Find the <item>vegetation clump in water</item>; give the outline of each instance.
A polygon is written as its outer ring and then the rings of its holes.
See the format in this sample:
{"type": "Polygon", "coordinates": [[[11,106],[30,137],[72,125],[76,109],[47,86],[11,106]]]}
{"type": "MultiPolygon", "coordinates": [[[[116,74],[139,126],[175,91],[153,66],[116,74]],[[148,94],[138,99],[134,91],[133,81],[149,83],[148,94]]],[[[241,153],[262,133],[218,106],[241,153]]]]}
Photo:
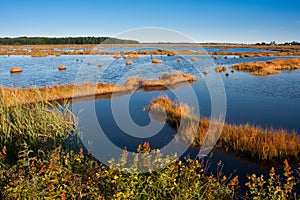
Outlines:
{"type": "MultiPolygon", "coordinates": [[[[290,133],[284,130],[265,129],[248,124],[240,125],[224,124],[223,129],[219,138],[214,138],[214,135],[209,135],[209,141],[217,141],[216,147],[228,151],[232,151],[247,157],[263,160],[281,160],[288,159],[294,161],[299,161],[300,155],[300,136],[295,133],[290,133]]],[[[177,131],[179,128],[180,139],[186,142],[191,143],[195,146],[201,146],[206,138],[210,123],[218,123],[218,121],[210,120],[206,118],[200,119],[194,115],[190,108],[185,104],[179,104],[173,103],[168,97],[161,97],[152,101],[148,108],[148,110],[153,117],[158,120],[162,120],[161,116],[167,115],[166,122],[177,131]]]]}
{"type": "Polygon", "coordinates": [[[95,95],[105,95],[110,97],[114,94],[125,94],[133,92],[137,89],[152,90],[161,89],[165,89],[168,87],[175,87],[180,84],[188,84],[197,80],[192,74],[176,73],[172,74],[165,74],[161,76],[157,79],[151,80],[133,77],[126,81],[124,85],[120,85],[105,83],[87,83],[79,84],[59,85],[55,85],[50,87],[34,88],[35,87],[27,88],[14,88],[0,87],[0,96],[5,104],[10,105],[17,103],[31,103],[45,101],[59,101],[67,99],[74,99],[91,96],[95,97],[95,95]]]}
{"type": "Polygon", "coordinates": [[[260,62],[249,62],[238,64],[232,66],[232,69],[249,73],[253,75],[264,76],[278,73],[282,70],[293,70],[300,69],[300,58],[291,58],[287,59],[277,59],[272,61],[260,62]]]}

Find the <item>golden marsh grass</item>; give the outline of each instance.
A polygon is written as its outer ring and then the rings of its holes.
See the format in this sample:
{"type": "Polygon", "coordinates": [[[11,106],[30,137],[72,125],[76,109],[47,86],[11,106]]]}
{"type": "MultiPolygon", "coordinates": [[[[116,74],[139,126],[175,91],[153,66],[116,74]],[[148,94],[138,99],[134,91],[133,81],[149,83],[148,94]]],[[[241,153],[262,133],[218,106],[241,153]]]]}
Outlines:
{"type": "Polygon", "coordinates": [[[30,103],[46,101],[52,102],[67,99],[76,99],[84,97],[102,95],[110,96],[114,94],[123,94],[130,93],[137,89],[152,90],[163,86],[163,88],[175,86],[181,84],[191,83],[197,79],[193,75],[180,73],[173,74],[165,74],[161,76],[155,80],[150,80],[139,78],[131,78],[126,81],[124,85],[119,85],[104,83],[91,83],[77,84],[59,85],[55,85],[50,87],[34,88],[14,88],[0,87],[0,96],[7,105],[11,105],[21,103],[30,103]]]}
{"type": "Polygon", "coordinates": [[[243,71],[253,75],[264,76],[278,73],[282,70],[293,70],[300,69],[300,58],[286,58],[284,59],[277,59],[272,61],[260,62],[249,62],[238,64],[232,66],[232,69],[240,71],[243,71]]]}
{"type": "MultiPolygon", "coordinates": [[[[281,160],[288,159],[296,161],[299,161],[300,155],[300,136],[293,132],[289,132],[285,130],[265,129],[257,126],[246,124],[239,125],[229,124],[224,124],[220,137],[217,142],[216,147],[227,151],[232,151],[238,154],[255,159],[266,160],[271,160],[276,159],[281,160]]],[[[152,101],[147,110],[157,119],[160,120],[164,113],[168,114],[166,120],[169,125],[177,131],[180,126],[180,122],[181,120],[190,122],[185,125],[187,126],[182,128],[180,138],[184,141],[192,142],[194,146],[200,146],[202,145],[210,124],[213,122],[206,118],[200,119],[194,115],[191,109],[185,104],[179,104],[173,103],[168,97],[161,97],[152,101]],[[192,132],[196,130],[196,135],[194,136],[192,132]]]]}

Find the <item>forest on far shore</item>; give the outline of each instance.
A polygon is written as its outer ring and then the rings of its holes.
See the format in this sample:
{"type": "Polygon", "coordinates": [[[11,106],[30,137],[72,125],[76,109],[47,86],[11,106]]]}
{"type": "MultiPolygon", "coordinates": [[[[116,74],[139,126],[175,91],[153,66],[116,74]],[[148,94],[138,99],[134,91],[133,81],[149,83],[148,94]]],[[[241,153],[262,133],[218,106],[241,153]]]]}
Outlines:
{"type": "Polygon", "coordinates": [[[59,37],[61,38],[55,37],[24,37],[10,38],[6,37],[4,38],[0,38],[0,45],[46,45],[67,44],[137,44],[140,42],[133,40],[128,40],[115,38],[107,37],[59,37]]]}

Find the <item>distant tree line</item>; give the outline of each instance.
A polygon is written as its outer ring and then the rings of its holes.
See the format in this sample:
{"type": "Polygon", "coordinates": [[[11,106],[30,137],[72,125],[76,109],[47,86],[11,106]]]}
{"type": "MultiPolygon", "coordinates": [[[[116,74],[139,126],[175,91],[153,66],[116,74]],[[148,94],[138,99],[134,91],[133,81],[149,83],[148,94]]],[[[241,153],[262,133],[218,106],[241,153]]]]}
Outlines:
{"type": "Polygon", "coordinates": [[[257,45],[300,45],[300,42],[293,41],[291,42],[287,42],[278,44],[274,41],[272,41],[269,43],[263,42],[254,44],[257,45]]]}
{"type": "Polygon", "coordinates": [[[4,38],[0,38],[0,45],[43,45],[64,44],[98,44],[102,43],[107,44],[136,44],[140,42],[133,40],[125,40],[116,38],[104,37],[59,37],[61,38],[55,37],[24,37],[10,38],[6,37],[4,38]]]}

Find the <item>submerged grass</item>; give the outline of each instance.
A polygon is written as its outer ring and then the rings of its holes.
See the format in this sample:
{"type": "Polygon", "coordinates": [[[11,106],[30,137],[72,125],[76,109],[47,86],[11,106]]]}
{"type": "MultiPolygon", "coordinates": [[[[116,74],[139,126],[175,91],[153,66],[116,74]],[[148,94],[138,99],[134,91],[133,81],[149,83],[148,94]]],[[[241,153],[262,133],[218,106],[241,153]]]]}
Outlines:
{"type": "MultiPolygon", "coordinates": [[[[219,138],[220,139],[212,137],[208,139],[217,140],[216,146],[226,151],[232,151],[238,154],[248,157],[263,160],[282,160],[287,159],[295,161],[299,161],[300,155],[300,136],[295,133],[291,133],[284,130],[265,129],[255,126],[247,124],[243,125],[224,124],[223,129],[219,138]]],[[[180,134],[180,139],[189,143],[191,143],[195,146],[201,146],[203,143],[209,128],[210,123],[215,123],[205,118],[201,119],[194,115],[190,108],[185,104],[179,104],[173,103],[168,97],[161,97],[152,101],[148,108],[149,111],[153,117],[159,120],[164,120],[164,116],[166,115],[166,122],[180,134]]]]}
{"type": "Polygon", "coordinates": [[[277,59],[272,61],[260,62],[249,62],[233,65],[232,68],[239,71],[243,71],[254,75],[263,76],[280,73],[279,72],[282,70],[293,70],[300,69],[300,58],[290,58],[286,59],[277,59]]]}

